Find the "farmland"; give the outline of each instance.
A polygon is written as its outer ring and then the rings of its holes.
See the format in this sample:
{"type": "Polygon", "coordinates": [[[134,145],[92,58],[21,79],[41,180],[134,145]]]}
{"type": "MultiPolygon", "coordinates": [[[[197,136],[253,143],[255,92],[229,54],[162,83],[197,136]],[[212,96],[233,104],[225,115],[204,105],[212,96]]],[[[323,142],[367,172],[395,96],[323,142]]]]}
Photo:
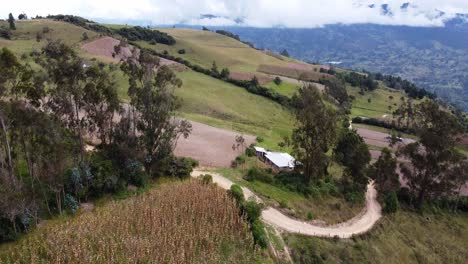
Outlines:
{"type": "Polygon", "coordinates": [[[247,224],[239,214],[238,208],[225,191],[213,185],[203,185],[197,181],[186,181],[178,183],[167,184],[142,195],[121,201],[113,201],[97,209],[92,213],[83,213],[76,217],[43,226],[16,244],[5,245],[0,248],[0,262],[10,263],[16,261],[23,263],[45,262],[52,263],[142,263],[146,262],[167,263],[245,263],[255,262],[256,253],[247,224]]]}

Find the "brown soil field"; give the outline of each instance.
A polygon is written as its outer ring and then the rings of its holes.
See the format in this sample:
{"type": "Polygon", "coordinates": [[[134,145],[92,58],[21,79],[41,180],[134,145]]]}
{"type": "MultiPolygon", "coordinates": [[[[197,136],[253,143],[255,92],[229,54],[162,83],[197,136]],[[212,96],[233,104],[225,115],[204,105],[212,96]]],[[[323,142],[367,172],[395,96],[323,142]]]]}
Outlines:
{"type": "MultiPolygon", "coordinates": [[[[125,59],[131,56],[133,51],[136,48],[130,45],[121,49],[121,54],[113,56],[114,52],[114,47],[120,44],[120,40],[111,37],[105,36],[107,37],[102,37],[82,45],[81,49],[93,55],[103,57],[116,63],[120,62],[121,59],[125,59]]],[[[160,66],[167,65],[173,67],[176,71],[181,71],[186,69],[186,67],[180,63],[162,58],[160,58],[160,66]]],[[[139,54],[139,49],[136,49],[137,54],[139,54]]]]}
{"type": "Polygon", "coordinates": [[[252,80],[253,77],[256,76],[258,80],[260,85],[263,85],[273,81],[274,78],[270,76],[263,74],[256,74],[243,72],[239,72],[233,71],[234,72],[230,72],[230,78],[231,78],[235,80],[239,80],[248,81],[252,80]]]}
{"type": "MultiPolygon", "coordinates": [[[[323,78],[328,79],[335,78],[328,74],[312,71],[314,70],[307,70],[297,69],[293,67],[289,67],[272,65],[261,64],[257,70],[263,73],[276,75],[288,77],[296,79],[299,79],[307,81],[312,81],[316,82],[323,78]]],[[[303,67],[302,65],[299,67],[303,67]]]]}
{"type": "MultiPolygon", "coordinates": [[[[181,138],[179,140],[174,153],[178,156],[190,157],[198,160],[201,166],[216,167],[228,167],[231,165],[231,161],[241,153],[241,150],[234,151],[232,147],[235,142],[235,136],[242,134],[231,131],[217,128],[196,122],[190,121],[192,124],[192,132],[187,139],[181,138]]],[[[244,135],[246,142],[246,146],[247,146],[255,142],[255,137],[250,135],[244,135]]]]}

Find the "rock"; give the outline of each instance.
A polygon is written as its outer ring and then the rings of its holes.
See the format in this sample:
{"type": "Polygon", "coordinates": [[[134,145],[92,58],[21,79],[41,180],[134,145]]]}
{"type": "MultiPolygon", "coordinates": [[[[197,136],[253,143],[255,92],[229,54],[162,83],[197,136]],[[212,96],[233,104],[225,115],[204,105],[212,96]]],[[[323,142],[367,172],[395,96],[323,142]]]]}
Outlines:
{"type": "Polygon", "coordinates": [[[127,187],[127,191],[134,192],[135,192],[139,189],[135,186],[133,185],[128,185],[127,187]]]}
{"type": "Polygon", "coordinates": [[[81,203],[80,206],[81,211],[84,212],[90,212],[94,210],[94,204],[90,203],[81,203]]]}

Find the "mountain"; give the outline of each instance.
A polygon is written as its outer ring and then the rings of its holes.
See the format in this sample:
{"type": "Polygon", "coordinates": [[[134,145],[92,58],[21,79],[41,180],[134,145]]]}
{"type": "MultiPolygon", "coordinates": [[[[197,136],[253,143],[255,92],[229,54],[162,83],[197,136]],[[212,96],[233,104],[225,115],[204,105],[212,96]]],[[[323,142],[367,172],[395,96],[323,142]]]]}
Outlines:
{"type": "MultiPolygon", "coordinates": [[[[468,16],[460,14],[448,21],[444,27],[423,27],[391,26],[371,24],[358,24],[346,25],[338,24],[309,29],[285,28],[222,27],[240,36],[243,40],[251,42],[258,48],[271,50],[279,52],[286,49],[292,57],[303,60],[324,63],[337,62],[342,67],[358,69],[364,69],[369,71],[397,75],[414,82],[419,86],[434,92],[440,97],[445,98],[463,109],[468,111],[468,75],[466,69],[468,69],[468,16]]],[[[379,7],[386,11],[388,16],[391,11],[386,7],[379,7]]]]}

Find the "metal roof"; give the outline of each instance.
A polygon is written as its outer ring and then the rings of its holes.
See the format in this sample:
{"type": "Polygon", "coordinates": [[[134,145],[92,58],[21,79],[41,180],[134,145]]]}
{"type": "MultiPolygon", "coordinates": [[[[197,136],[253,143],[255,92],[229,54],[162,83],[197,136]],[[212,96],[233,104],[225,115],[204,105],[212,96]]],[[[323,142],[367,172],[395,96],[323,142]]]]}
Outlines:
{"type": "Polygon", "coordinates": [[[266,153],[267,152],[266,149],[262,148],[263,147],[254,146],[255,151],[260,152],[266,153]]]}
{"type": "Polygon", "coordinates": [[[266,158],[278,167],[282,168],[285,167],[294,168],[295,164],[295,159],[291,155],[287,153],[271,152],[267,152],[265,156],[266,158]]]}

